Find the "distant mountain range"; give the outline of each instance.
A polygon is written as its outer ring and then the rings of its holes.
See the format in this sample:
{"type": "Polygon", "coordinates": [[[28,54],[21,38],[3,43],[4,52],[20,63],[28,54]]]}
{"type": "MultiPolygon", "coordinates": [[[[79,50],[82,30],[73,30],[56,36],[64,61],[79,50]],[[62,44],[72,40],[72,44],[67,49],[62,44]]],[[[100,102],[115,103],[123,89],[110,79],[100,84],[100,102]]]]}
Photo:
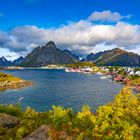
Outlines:
{"type": "Polygon", "coordinates": [[[22,57],[18,57],[20,58],[16,59],[12,62],[14,66],[15,65],[20,65],[24,60],[24,58],[22,57]]]}
{"type": "Polygon", "coordinates": [[[97,65],[108,66],[140,66],[140,55],[139,55],[135,53],[125,51],[118,48],[116,48],[114,49],[102,52],[99,52],[95,54],[92,53],[89,55],[87,57],[84,61],[91,61],[97,65]]]}
{"type": "Polygon", "coordinates": [[[23,57],[18,57],[20,58],[13,60],[15,61],[10,61],[5,58],[6,57],[1,57],[0,60],[0,66],[4,67],[9,66],[16,66],[21,64],[24,59],[23,57]]]}
{"type": "MultiPolygon", "coordinates": [[[[70,51],[68,50],[64,50],[58,49],[53,41],[51,41],[46,44],[47,45],[37,47],[30,53],[25,57],[26,58],[21,57],[13,61],[8,61],[5,57],[1,57],[0,60],[0,66],[16,66],[18,65],[28,67],[36,67],[45,66],[49,64],[67,64],[79,62],[80,60],[78,56],[74,54],[70,51]]],[[[85,59],[81,60],[82,61],[89,61],[101,66],[140,66],[140,55],[139,55],[135,53],[125,51],[118,48],[117,48],[110,50],[96,53],[92,53],[88,55],[85,59]]]]}
{"type": "Polygon", "coordinates": [[[5,57],[1,57],[0,60],[0,66],[9,66],[13,63],[12,62],[7,60],[5,57]]]}

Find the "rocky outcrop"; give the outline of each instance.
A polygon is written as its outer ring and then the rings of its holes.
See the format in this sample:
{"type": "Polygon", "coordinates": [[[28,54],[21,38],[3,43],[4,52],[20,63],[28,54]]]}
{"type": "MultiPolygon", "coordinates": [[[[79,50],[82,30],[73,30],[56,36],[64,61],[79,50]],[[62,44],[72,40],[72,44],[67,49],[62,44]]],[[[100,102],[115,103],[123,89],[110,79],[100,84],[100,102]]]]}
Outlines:
{"type": "Polygon", "coordinates": [[[10,89],[14,89],[23,87],[32,85],[32,83],[28,81],[23,80],[17,77],[12,76],[12,75],[1,73],[0,74],[0,90],[2,91],[3,90],[10,89]]]}
{"type": "Polygon", "coordinates": [[[33,84],[31,82],[23,80],[22,80],[18,82],[13,82],[5,81],[1,83],[0,81],[0,91],[3,91],[7,89],[16,89],[28,86],[31,86],[33,84]]]}
{"type": "MultiPolygon", "coordinates": [[[[55,130],[54,129],[44,124],[44,125],[41,126],[34,131],[30,134],[23,138],[22,140],[54,140],[53,136],[51,136],[48,134],[52,132],[51,131],[55,130]]],[[[60,140],[68,140],[73,139],[73,138],[69,136],[66,132],[62,131],[57,131],[58,135],[57,139],[60,140]]]]}
{"type": "Polygon", "coordinates": [[[49,136],[48,133],[49,127],[47,125],[43,125],[38,128],[33,132],[21,140],[49,140],[49,136]]]}
{"type": "Polygon", "coordinates": [[[0,113],[0,126],[10,128],[12,128],[16,126],[20,123],[20,120],[16,117],[9,115],[0,113]]]}

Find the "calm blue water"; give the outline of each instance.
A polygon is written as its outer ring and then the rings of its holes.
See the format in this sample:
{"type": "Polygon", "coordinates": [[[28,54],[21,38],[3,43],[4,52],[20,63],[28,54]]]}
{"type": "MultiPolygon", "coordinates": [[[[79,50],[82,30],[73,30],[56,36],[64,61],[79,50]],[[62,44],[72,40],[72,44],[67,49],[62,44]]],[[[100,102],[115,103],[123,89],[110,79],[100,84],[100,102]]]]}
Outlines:
{"type": "Polygon", "coordinates": [[[123,86],[121,84],[109,82],[109,79],[102,80],[101,81],[100,76],[91,74],[69,73],[65,73],[64,70],[43,70],[36,69],[32,70],[23,70],[3,71],[6,73],[12,74],[14,75],[30,81],[33,83],[33,86],[20,89],[9,90],[2,92],[0,92],[0,104],[14,104],[20,102],[17,100],[21,97],[25,97],[24,98],[21,102],[22,107],[25,109],[26,106],[30,106],[38,110],[39,111],[45,111],[51,109],[52,104],[53,105],[61,105],[65,107],[71,107],[76,111],[80,110],[82,106],[82,105],[87,104],[91,106],[93,112],[94,111],[99,107],[97,106],[103,105],[110,101],[112,101],[114,97],[120,90],[123,86]]]}

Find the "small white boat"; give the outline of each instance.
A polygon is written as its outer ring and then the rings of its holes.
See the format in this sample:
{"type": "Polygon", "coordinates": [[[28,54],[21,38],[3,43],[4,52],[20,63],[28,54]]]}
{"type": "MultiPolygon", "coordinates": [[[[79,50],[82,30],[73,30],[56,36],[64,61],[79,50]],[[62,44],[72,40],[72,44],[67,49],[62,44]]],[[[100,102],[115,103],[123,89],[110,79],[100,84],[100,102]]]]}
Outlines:
{"type": "Polygon", "coordinates": [[[65,69],[65,72],[70,72],[70,69],[65,69]]]}
{"type": "Polygon", "coordinates": [[[110,75],[107,76],[108,78],[112,78],[112,76],[110,75]]]}
{"type": "Polygon", "coordinates": [[[108,82],[115,83],[115,81],[111,80],[108,82]]]}
{"type": "Polygon", "coordinates": [[[25,97],[21,97],[20,99],[19,97],[19,101],[23,100],[24,98],[25,97]]]}
{"type": "Polygon", "coordinates": [[[98,75],[104,75],[100,72],[95,73],[98,75]]]}
{"type": "Polygon", "coordinates": [[[109,77],[105,76],[101,76],[100,78],[103,79],[107,79],[109,77]]]}

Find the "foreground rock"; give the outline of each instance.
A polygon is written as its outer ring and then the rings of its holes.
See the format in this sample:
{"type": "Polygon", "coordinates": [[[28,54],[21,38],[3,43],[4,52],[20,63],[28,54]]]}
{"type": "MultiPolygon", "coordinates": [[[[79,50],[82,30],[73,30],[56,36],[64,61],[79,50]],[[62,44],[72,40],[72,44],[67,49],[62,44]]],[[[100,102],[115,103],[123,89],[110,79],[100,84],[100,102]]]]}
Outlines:
{"type": "Polygon", "coordinates": [[[0,126],[10,128],[12,128],[16,126],[20,123],[20,120],[16,117],[9,115],[5,114],[1,114],[0,112],[0,126]]]}
{"type": "Polygon", "coordinates": [[[22,139],[25,140],[49,140],[48,132],[49,128],[47,125],[43,125],[38,128],[33,132],[24,138],[22,139]]]}
{"type": "MultiPolygon", "coordinates": [[[[54,131],[55,133],[56,130],[44,124],[45,125],[43,125],[38,128],[33,132],[21,140],[52,140],[56,139],[56,138],[55,138],[51,135],[50,137],[49,133],[54,133],[51,131],[54,131]]],[[[74,138],[70,137],[69,137],[67,133],[63,131],[58,132],[57,130],[57,134],[59,134],[57,136],[57,140],[69,140],[74,138]]]]}

